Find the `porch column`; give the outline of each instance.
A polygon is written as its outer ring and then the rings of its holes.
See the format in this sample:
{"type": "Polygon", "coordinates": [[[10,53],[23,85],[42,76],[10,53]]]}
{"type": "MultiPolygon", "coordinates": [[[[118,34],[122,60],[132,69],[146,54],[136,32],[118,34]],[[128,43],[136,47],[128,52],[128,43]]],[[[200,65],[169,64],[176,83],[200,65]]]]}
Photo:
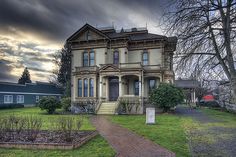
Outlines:
{"type": "Polygon", "coordinates": [[[122,76],[119,76],[119,97],[121,97],[123,95],[122,90],[122,76]]]}
{"type": "Polygon", "coordinates": [[[103,77],[101,75],[99,78],[99,96],[101,99],[102,95],[102,91],[103,81],[103,77]]]}
{"type": "Polygon", "coordinates": [[[142,87],[143,89],[142,85],[143,83],[142,82],[142,78],[140,74],[139,79],[139,96],[142,97],[142,89],[143,91],[142,87]]]}

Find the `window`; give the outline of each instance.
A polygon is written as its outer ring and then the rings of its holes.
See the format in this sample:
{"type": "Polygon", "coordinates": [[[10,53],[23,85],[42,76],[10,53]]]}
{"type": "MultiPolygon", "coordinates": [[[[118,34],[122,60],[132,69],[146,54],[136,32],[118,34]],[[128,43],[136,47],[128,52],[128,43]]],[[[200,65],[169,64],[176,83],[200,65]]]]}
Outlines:
{"type": "Polygon", "coordinates": [[[146,51],[144,51],[142,55],[142,61],[143,65],[148,65],[148,52],[146,51]]]}
{"type": "Polygon", "coordinates": [[[91,50],[89,56],[89,64],[90,66],[94,66],[94,52],[95,51],[91,50]]]}
{"type": "Polygon", "coordinates": [[[150,79],[149,82],[149,92],[152,92],[150,91],[156,87],[156,80],[152,79],[150,79]]]}
{"type": "Polygon", "coordinates": [[[78,81],[78,97],[82,97],[82,80],[80,78],[78,81]]]}
{"type": "Polygon", "coordinates": [[[89,51],[91,52],[87,51],[84,51],[83,56],[83,65],[84,67],[89,66],[94,66],[95,64],[95,54],[94,50],[89,51]]]}
{"type": "Polygon", "coordinates": [[[84,79],[84,97],[88,97],[88,79],[84,79]]]}
{"type": "Polygon", "coordinates": [[[17,103],[24,103],[24,95],[17,95],[17,103]]]}
{"type": "Polygon", "coordinates": [[[119,53],[116,49],[116,51],[114,51],[113,56],[113,64],[119,64],[119,53]]]}
{"type": "Polygon", "coordinates": [[[86,34],[86,40],[90,40],[91,38],[91,34],[89,30],[88,30],[86,34]]]}
{"type": "Polygon", "coordinates": [[[39,102],[39,96],[36,96],[36,102],[39,102]]]}
{"type": "Polygon", "coordinates": [[[88,52],[86,50],[83,54],[83,66],[88,66],[89,65],[88,62],[88,52]]]}
{"type": "Polygon", "coordinates": [[[13,103],[13,96],[11,95],[4,95],[4,103],[13,103]]]}
{"type": "Polygon", "coordinates": [[[90,88],[89,92],[89,96],[92,97],[94,96],[94,79],[90,79],[89,82],[90,88]]]}
{"type": "Polygon", "coordinates": [[[140,81],[136,80],[134,82],[134,93],[135,95],[139,95],[139,82],[140,81]]]}

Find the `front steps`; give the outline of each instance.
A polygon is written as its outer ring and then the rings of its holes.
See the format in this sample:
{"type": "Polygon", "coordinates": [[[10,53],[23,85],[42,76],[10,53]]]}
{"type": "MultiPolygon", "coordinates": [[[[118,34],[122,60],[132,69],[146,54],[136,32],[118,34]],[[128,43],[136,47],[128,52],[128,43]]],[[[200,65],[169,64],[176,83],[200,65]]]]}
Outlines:
{"type": "Polygon", "coordinates": [[[101,115],[110,114],[115,114],[115,110],[117,106],[117,102],[103,102],[100,106],[99,110],[98,110],[97,114],[103,114],[101,115]]]}

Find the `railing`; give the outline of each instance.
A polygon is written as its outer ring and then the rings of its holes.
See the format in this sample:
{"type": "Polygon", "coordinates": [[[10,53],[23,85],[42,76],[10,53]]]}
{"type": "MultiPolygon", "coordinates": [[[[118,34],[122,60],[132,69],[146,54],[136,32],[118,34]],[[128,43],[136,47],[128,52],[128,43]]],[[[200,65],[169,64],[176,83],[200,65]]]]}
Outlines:
{"type": "Polygon", "coordinates": [[[119,64],[119,68],[123,69],[128,68],[142,68],[142,66],[141,62],[134,62],[132,63],[121,63],[119,64]]]}
{"type": "Polygon", "coordinates": [[[86,66],[84,67],[74,67],[76,68],[76,72],[87,71],[97,71],[98,69],[98,67],[96,66],[86,66]]]}
{"type": "Polygon", "coordinates": [[[156,64],[158,65],[144,65],[143,68],[145,70],[159,70],[163,69],[160,64],[156,64]]]}

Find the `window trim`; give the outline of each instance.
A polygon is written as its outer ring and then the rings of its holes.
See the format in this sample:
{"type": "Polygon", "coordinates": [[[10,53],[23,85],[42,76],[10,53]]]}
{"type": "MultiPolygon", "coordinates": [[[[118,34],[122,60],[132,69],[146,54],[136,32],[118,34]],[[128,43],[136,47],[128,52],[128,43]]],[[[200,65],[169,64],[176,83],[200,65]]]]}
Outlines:
{"type": "Polygon", "coordinates": [[[78,89],[77,96],[79,97],[83,97],[83,80],[82,79],[78,79],[78,87],[77,85],[78,89]],[[80,87],[79,83],[81,80],[81,87],[80,87]],[[81,88],[81,93],[80,94],[80,90],[81,88]]]}
{"type": "MultiPolygon", "coordinates": [[[[4,100],[4,104],[9,104],[13,103],[13,95],[4,95],[4,100]],[[11,97],[11,101],[5,101],[6,100],[5,97],[9,97],[7,98],[11,97]]],[[[10,99],[9,98],[9,100],[10,100],[10,99]]]]}
{"type": "Polygon", "coordinates": [[[17,104],[21,104],[24,103],[24,95],[17,95],[17,99],[15,100],[17,100],[17,104]],[[20,97],[21,99],[20,100],[22,101],[19,101],[19,99],[20,97]]]}
{"type": "Polygon", "coordinates": [[[89,66],[94,66],[95,66],[95,56],[95,52],[92,48],[89,52],[89,66]],[[93,53],[94,54],[93,57],[93,62],[94,64],[92,65],[91,64],[91,59],[90,54],[93,53]]]}
{"type": "Polygon", "coordinates": [[[156,88],[156,84],[157,82],[155,78],[150,78],[148,81],[148,85],[149,93],[154,89],[156,88]],[[152,89],[150,86],[150,81],[152,80],[156,81],[154,83],[154,87],[152,89]]]}
{"type": "Polygon", "coordinates": [[[35,101],[37,103],[38,103],[40,99],[41,98],[37,95],[36,94],[35,101]]]}
{"type": "Polygon", "coordinates": [[[139,96],[139,80],[134,80],[134,94],[135,96],[139,96]],[[136,86],[136,82],[138,84],[138,88],[136,88],[135,84],[136,86]],[[137,89],[137,94],[136,92],[137,89]]]}
{"type": "Polygon", "coordinates": [[[95,50],[91,49],[86,49],[83,51],[82,58],[82,66],[85,67],[95,66],[96,64],[96,54],[95,50]],[[94,55],[93,60],[94,64],[92,66],[91,63],[91,59],[90,55],[91,51],[94,55]],[[88,57],[86,61],[84,58],[84,54],[85,54],[86,52],[88,57]],[[85,60],[87,63],[87,65],[85,65],[85,60]]]}
{"type": "Polygon", "coordinates": [[[94,97],[94,80],[95,79],[91,78],[89,80],[89,97],[94,97]],[[91,80],[92,82],[92,87],[91,84],[91,80]]]}
{"type": "Polygon", "coordinates": [[[89,91],[88,86],[89,86],[88,83],[88,79],[86,77],[83,81],[83,88],[84,86],[83,91],[83,97],[88,97],[88,89],[89,91]],[[85,84],[86,81],[87,84],[85,84]],[[86,87],[86,85],[87,85],[87,86],[86,87]]]}
{"type": "Polygon", "coordinates": [[[149,54],[148,50],[143,50],[142,55],[142,64],[145,65],[149,65],[149,54]],[[144,61],[144,54],[147,54],[147,57],[144,61]],[[144,62],[147,62],[147,64],[144,64],[144,62]]]}
{"type": "Polygon", "coordinates": [[[120,62],[120,54],[119,50],[114,50],[113,53],[113,64],[119,64],[120,62]],[[115,63],[115,53],[118,53],[117,57],[118,55],[118,61],[119,62],[115,63]]]}

